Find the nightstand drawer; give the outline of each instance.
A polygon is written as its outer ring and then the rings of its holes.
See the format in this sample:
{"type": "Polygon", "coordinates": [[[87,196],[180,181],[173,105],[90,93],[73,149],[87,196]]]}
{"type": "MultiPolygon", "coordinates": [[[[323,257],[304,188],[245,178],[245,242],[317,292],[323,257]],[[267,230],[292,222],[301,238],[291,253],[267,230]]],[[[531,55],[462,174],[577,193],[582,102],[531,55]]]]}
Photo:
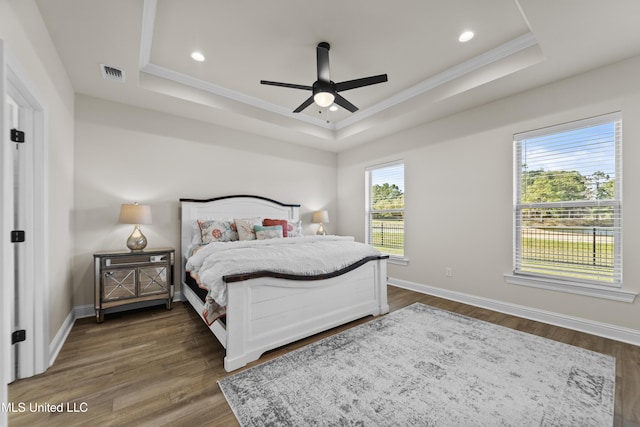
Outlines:
{"type": "Polygon", "coordinates": [[[139,273],[139,295],[150,295],[158,293],[164,293],[168,292],[168,283],[167,279],[168,267],[162,265],[154,267],[141,267],[138,269],[139,273]]]}
{"type": "Polygon", "coordinates": [[[123,269],[117,269],[107,270],[102,273],[102,293],[101,297],[103,301],[108,301],[117,300],[125,298],[134,298],[137,296],[136,287],[136,269],[127,268],[123,269]]]}

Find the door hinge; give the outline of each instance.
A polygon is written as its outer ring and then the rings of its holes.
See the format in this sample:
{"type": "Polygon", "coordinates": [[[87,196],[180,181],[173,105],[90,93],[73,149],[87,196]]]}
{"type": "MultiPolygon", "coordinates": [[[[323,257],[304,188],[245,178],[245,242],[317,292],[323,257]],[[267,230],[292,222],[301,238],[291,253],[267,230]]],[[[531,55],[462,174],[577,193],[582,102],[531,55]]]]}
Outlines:
{"type": "Polygon", "coordinates": [[[25,242],[25,231],[21,230],[15,230],[11,231],[11,242],[14,243],[18,243],[25,242]]]}
{"type": "Polygon", "coordinates": [[[11,141],[19,143],[24,143],[25,139],[25,133],[22,131],[15,129],[11,129],[11,141]]]}
{"type": "Polygon", "coordinates": [[[17,330],[12,333],[11,339],[11,343],[14,344],[25,341],[26,339],[26,330],[17,330]]]}

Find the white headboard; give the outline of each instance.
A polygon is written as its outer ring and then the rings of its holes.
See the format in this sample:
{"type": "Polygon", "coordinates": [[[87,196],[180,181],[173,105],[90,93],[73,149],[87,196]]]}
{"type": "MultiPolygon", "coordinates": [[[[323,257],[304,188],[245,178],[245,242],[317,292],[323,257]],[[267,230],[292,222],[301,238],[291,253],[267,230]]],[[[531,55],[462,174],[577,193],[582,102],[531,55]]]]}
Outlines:
{"type": "Polygon", "coordinates": [[[208,199],[197,199],[181,198],[181,281],[184,280],[184,257],[187,252],[192,240],[193,225],[197,219],[228,219],[258,217],[278,219],[298,220],[300,204],[286,204],[265,197],[248,195],[232,195],[208,199]]]}

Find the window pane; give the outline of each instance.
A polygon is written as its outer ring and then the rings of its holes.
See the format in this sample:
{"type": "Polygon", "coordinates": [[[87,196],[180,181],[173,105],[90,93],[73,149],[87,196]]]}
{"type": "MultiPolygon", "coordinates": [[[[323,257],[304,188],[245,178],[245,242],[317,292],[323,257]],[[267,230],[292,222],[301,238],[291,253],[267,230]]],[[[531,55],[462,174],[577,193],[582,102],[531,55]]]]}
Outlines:
{"type": "Polygon", "coordinates": [[[398,256],[404,256],[404,163],[396,163],[367,169],[369,186],[369,200],[367,208],[367,215],[368,229],[367,242],[383,253],[398,256]]]}
{"type": "Polygon", "coordinates": [[[522,184],[521,203],[528,203],[601,199],[615,199],[615,126],[612,122],[570,131],[521,140],[521,168],[522,184]]]}
{"type": "Polygon", "coordinates": [[[372,195],[371,199],[373,208],[378,210],[385,209],[404,209],[404,164],[394,165],[372,169],[371,171],[372,195]]]}
{"type": "Polygon", "coordinates": [[[581,279],[613,283],[615,276],[615,266],[618,261],[614,245],[620,210],[615,206],[606,206],[586,207],[526,208],[521,209],[520,246],[518,265],[521,272],[560,276],[567,279],[581,279]]]}

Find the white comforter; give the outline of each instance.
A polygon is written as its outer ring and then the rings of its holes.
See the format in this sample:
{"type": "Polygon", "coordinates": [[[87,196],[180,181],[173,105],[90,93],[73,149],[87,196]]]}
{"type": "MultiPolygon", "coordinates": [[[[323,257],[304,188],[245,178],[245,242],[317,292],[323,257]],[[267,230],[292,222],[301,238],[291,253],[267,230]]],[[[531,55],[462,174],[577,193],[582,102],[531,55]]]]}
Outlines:
{"type": "Polygon", "coordinates": [[[215,242],[203,247],[187,260],[186,269],[202,288],[208,289],[209,293],[205,305],[205,311],[214,300],[216,305],[225,307],[227,303],[227,286],[221,278],[228,275],[268,270],[279,273],[313,275],[335,272],[367,257],[380,255],[379,251],[368,245],[355,242],[353,237],[337,236],[304,236],[300,237],[247,241],[215,242]]]}

